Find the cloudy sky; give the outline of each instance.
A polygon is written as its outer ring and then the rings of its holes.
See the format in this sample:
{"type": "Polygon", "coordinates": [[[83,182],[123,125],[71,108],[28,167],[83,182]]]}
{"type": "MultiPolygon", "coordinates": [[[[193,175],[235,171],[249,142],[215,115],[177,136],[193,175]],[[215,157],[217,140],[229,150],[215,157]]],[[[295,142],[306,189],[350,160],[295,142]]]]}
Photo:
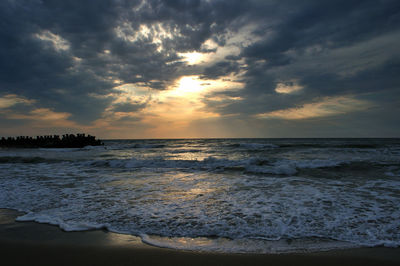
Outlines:
{"type": "Polygon", "coordinates": [[[257,1],[227,0],[95,0],[0,0],[0,135],[5,136],[87,132],[102,138],[173,138],[196,137],[400,137],[400,0],[334,0],[261,0],[257,1]]]}

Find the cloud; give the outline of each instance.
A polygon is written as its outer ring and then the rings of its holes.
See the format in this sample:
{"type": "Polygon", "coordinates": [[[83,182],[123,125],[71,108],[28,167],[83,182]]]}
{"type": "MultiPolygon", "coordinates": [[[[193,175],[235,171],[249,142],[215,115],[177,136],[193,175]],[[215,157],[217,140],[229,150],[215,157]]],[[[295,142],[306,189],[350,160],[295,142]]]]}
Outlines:
{"type": "MultiPolygon", "coordinates": [[[[400,50],[396,47],[400,31],[399,4],[395,1],[380,2],[367,1],[333,2],[328,4],[310,0],[305,3],[282,1],[274,8],[275,13],[263,18],[257,16],[258,12],[254,11],[254,15],[251,21],[259,21],[258,27],[250,33],[257,35],[259,39],[241,48],[240,55],[227,57],[234,63],[239,65],[242,71],[239,77],[246,86],[239,92],[241,100],[220,104],[208,101],[209,107],[221,114],[227,115],[236,114],[245,116],[284,110],[295,110],[297,106],[304,106],[317,97],[342,97],[351,94],[356,98],[363,97],[363,93],[390,90],[392,95],[398,97],[400,81],[395,73],[400,59],[400,50]]],[[[205,70],[206,75],[214,74],[219,76],[218,66],[222,61],[205,70]]],[[[378,98],[370,100],[377,105],[382,104],[378,98]]]]}
{"type": "Polygon", "coordinates": [[[145,108],[146,107],[146,103],[137,103],[126,102],[122,103],[118,103],[114,105],[113,106],[112,110],[115,112],[123,112],[127,113],[132,112],[136,112],[145,108]]]}
{"type": "Polygon", "coordinates": [[[64,51],[69,50],[70,46],[69,42],[62,38],[58,35],[54,34],[51,32],[47,30],[45,30],[43,31],[34,35],[34,36],[40,40],[46,42],[50,43],[53,49],[54,49],[57,51],[64,51]]]}
{"type": "Polygon", "coordinates": [[[211,79],[215,79],[224,76],[228,76],[233,73],[233,74],[237,74],[239,72],[240,66],[241,65],[236,62],[228,61],[222,61],[218,62],[212,66],[205,68],[202,78],[211,79]]]}
{"type": "Polygon", "coordinates": [[[58,113],[46,108],[39,108],[33,110],[28,113],[30,114],[10,114],[10,118],[13,119],[33,120],[40,121],[64,121],[72,114],[66,113],[58,113]]]}
{"type": "Polygon", "coordinates": [[[352,97],[331,97],[325,98],[319,101],[314,102],[305,104],[299,107],[291,108],[269,112],[269,113],[258,114],[255,116],[259,118],[274,119],[280,119],[291,120],[306,119],[320,117],[331,116],[353,112],[357,111],[361,111],[372,107],[371,103],[364,101],[355,99],[352,97]]]}
{"type": "Polygon", "coordinates": [[[287,82],[283,82],[277,83],[275,90],[278,93],[288,94],[297,92],[303,89],[303,87],[297,84],[297,83],[293,81],[289,81],[287,82]]]}
{"type": "Polygon", "coordinates": [[[0,97],[0,109],[4,109],[12,107],[19,104],[28,105],[30,105],[35,102],[35,101],[27,99],[23,97],[20,97],[14,94],[10,94],[0,97]]]}
{"type": "MultiPolygon", "coordinates": [[[[319,112],[320,118],[345,117],[349,121],[366,111],[377,116],[386,112],[366,108],[367,104],[395,109],[393,100],[400,97],[400,81],[398,77],[400,62],[398,43],[400,36],[400,2],[395,0],[375,1],[313,1],[273,0],[269,1],[209,0],[142,0],[131,1],[97,0],[95,6],[91,0],[72,1],[6,0],[0,2],[0,14],[3,25],[0,29],[0,118],[2,126],[39,120],[33,110],[46,111],[50,114],[44,117],[56,117],[73,127],[91,127],[113,136],[110,132],[133,123],[144,132],[157,127],[151,117],[166,118],[156,122],[166,124],[168,120],[174,123],[183,117],[188,120],[178,125],[210,125],[205,116],[210,115],[214,121],[223,121],[220,126],[213,127],[215,132],[230,132],[220,127],[231,128],[240,121],[258,121],[250,125],[255,130],[262,123],[272,123],[270,119],[254,118],[261,114],[274,118],[274,122],[291,120],[301,124],[295,117],[309,117],[319,112]],[[199,77],[203,84],[196,87],[196,112],[202,109],[202,116],[191,117],[192,108],[181,108],[176,118],[162,114],[173,104],[179,105],[179,101],[173,97],[169,99],[164,96],[173,91],[183,77],[199,77]],[[12,111],[25,119],[10,119],[12,111]],[[357,112],[346,108],[349,103],[355,104],[357,112]],[[190,119],[204,119],[197,124],[190,119]],[[139,93],[147,99],[138,98],[139,93]],[[129,89],[121,92],[123,86],[129,89]]],[[[391,120],[386,125],[392,132],[395,128],[391,120]]],[[[41,121],[52,125],[51,119],[41,121]]],[[[251,128],[242,134],[250,134],[251,128]]]]}

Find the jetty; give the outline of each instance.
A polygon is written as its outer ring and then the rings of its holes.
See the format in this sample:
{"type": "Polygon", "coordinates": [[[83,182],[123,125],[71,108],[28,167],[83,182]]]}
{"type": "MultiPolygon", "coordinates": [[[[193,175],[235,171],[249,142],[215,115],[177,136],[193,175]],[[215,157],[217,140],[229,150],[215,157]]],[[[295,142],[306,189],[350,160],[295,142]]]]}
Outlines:
{"type": "Polygon", "coordinates": [[[94,136],[82,134],[66,134],[61,136],[57,135],[53,135],[37,136],[36,138],[27,136],[9,137],[8,138],[2,137],[0,140],[0,147],[7,148],[81,148],[87,146],[97,146],[104,145],[102,141],[98,139],[94,136]]]}

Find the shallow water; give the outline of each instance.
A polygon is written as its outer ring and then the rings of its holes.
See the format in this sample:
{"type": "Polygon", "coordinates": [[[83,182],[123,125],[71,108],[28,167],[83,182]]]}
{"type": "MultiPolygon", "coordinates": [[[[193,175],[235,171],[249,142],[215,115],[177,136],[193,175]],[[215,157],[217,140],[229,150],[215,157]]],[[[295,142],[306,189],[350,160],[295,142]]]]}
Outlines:
{"type": "Polygon", "coordinates": [[[26,212],[18,220],[56,224],[68,231],[105,228],[111,231],[140,236],[145,242],[153,245],[183,249],[220,251],[225,252],[265,253],[320,250],[359,246],[384,246],[397,247],[400,243],[400,139],[186,139],[180,140],[121,140],[105,141],[105,147],[88,147],[81,149],[0,149],[0,207],[17,209],[26,212]]]}

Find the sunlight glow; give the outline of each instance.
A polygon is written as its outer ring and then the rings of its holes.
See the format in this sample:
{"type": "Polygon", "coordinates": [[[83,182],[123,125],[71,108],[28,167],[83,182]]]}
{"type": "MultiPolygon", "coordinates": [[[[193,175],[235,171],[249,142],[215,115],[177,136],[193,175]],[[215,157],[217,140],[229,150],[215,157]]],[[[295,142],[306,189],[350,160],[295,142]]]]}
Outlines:
{"type": "Polygon", "coordinates": [[[203,54],[201,53],[196,52],[193,52],[189,53],[178,53],[179,56],[183,57],[184,60],[190,65],[198,64],[199,63],[203,61],[203,54]]]}
{"type": "MultiPolygon", "coordinates": [[[[153,90],[147,83],[123,84],[117,84],[114,88],[114,92],[105,96],[95,96],[98,97],[110,97],[114,99],[112,103],[105,111],[102,118],[97,121],[95,127],[107,131],[125,131],[127,137],[139,137],[156,138],[160,136],[169,138],[192,137],[201,137],[205,133],[195,126],[198,121],[202,122],[213,121],[221,116],[218,113],[206,108],[205,100],[214,102],[217,105],[227,104],[233,101],[238,101],[242,99],[240,96],[227,94],[218,94],[219,90],[223,92],[228,90],[232,92],[242,89],[244,84],[237,80],[237,76],[233,74],[231,75],[209,80],[204,78],[199,75],[185,75],[181,76],[167,86],[167,90],[153,90]],[[131,112],[116,112],[114,107],[125,103],[142,104],[143,106],[131,112]],[[125,130],[128,128],[132,128],[132,130],[125,130]]],[[[219,134],[220,127],[214,127],[212,134],[219,134]]]]}
{"type": "Polygon", "coordinates": [[[184,94],[198,92],[202,89],[201,86],[201,82],[198,78],[198,76],[183,76],[179,81],[179,85],[176,91],[180,93],[177,94],[184,94]]]}

